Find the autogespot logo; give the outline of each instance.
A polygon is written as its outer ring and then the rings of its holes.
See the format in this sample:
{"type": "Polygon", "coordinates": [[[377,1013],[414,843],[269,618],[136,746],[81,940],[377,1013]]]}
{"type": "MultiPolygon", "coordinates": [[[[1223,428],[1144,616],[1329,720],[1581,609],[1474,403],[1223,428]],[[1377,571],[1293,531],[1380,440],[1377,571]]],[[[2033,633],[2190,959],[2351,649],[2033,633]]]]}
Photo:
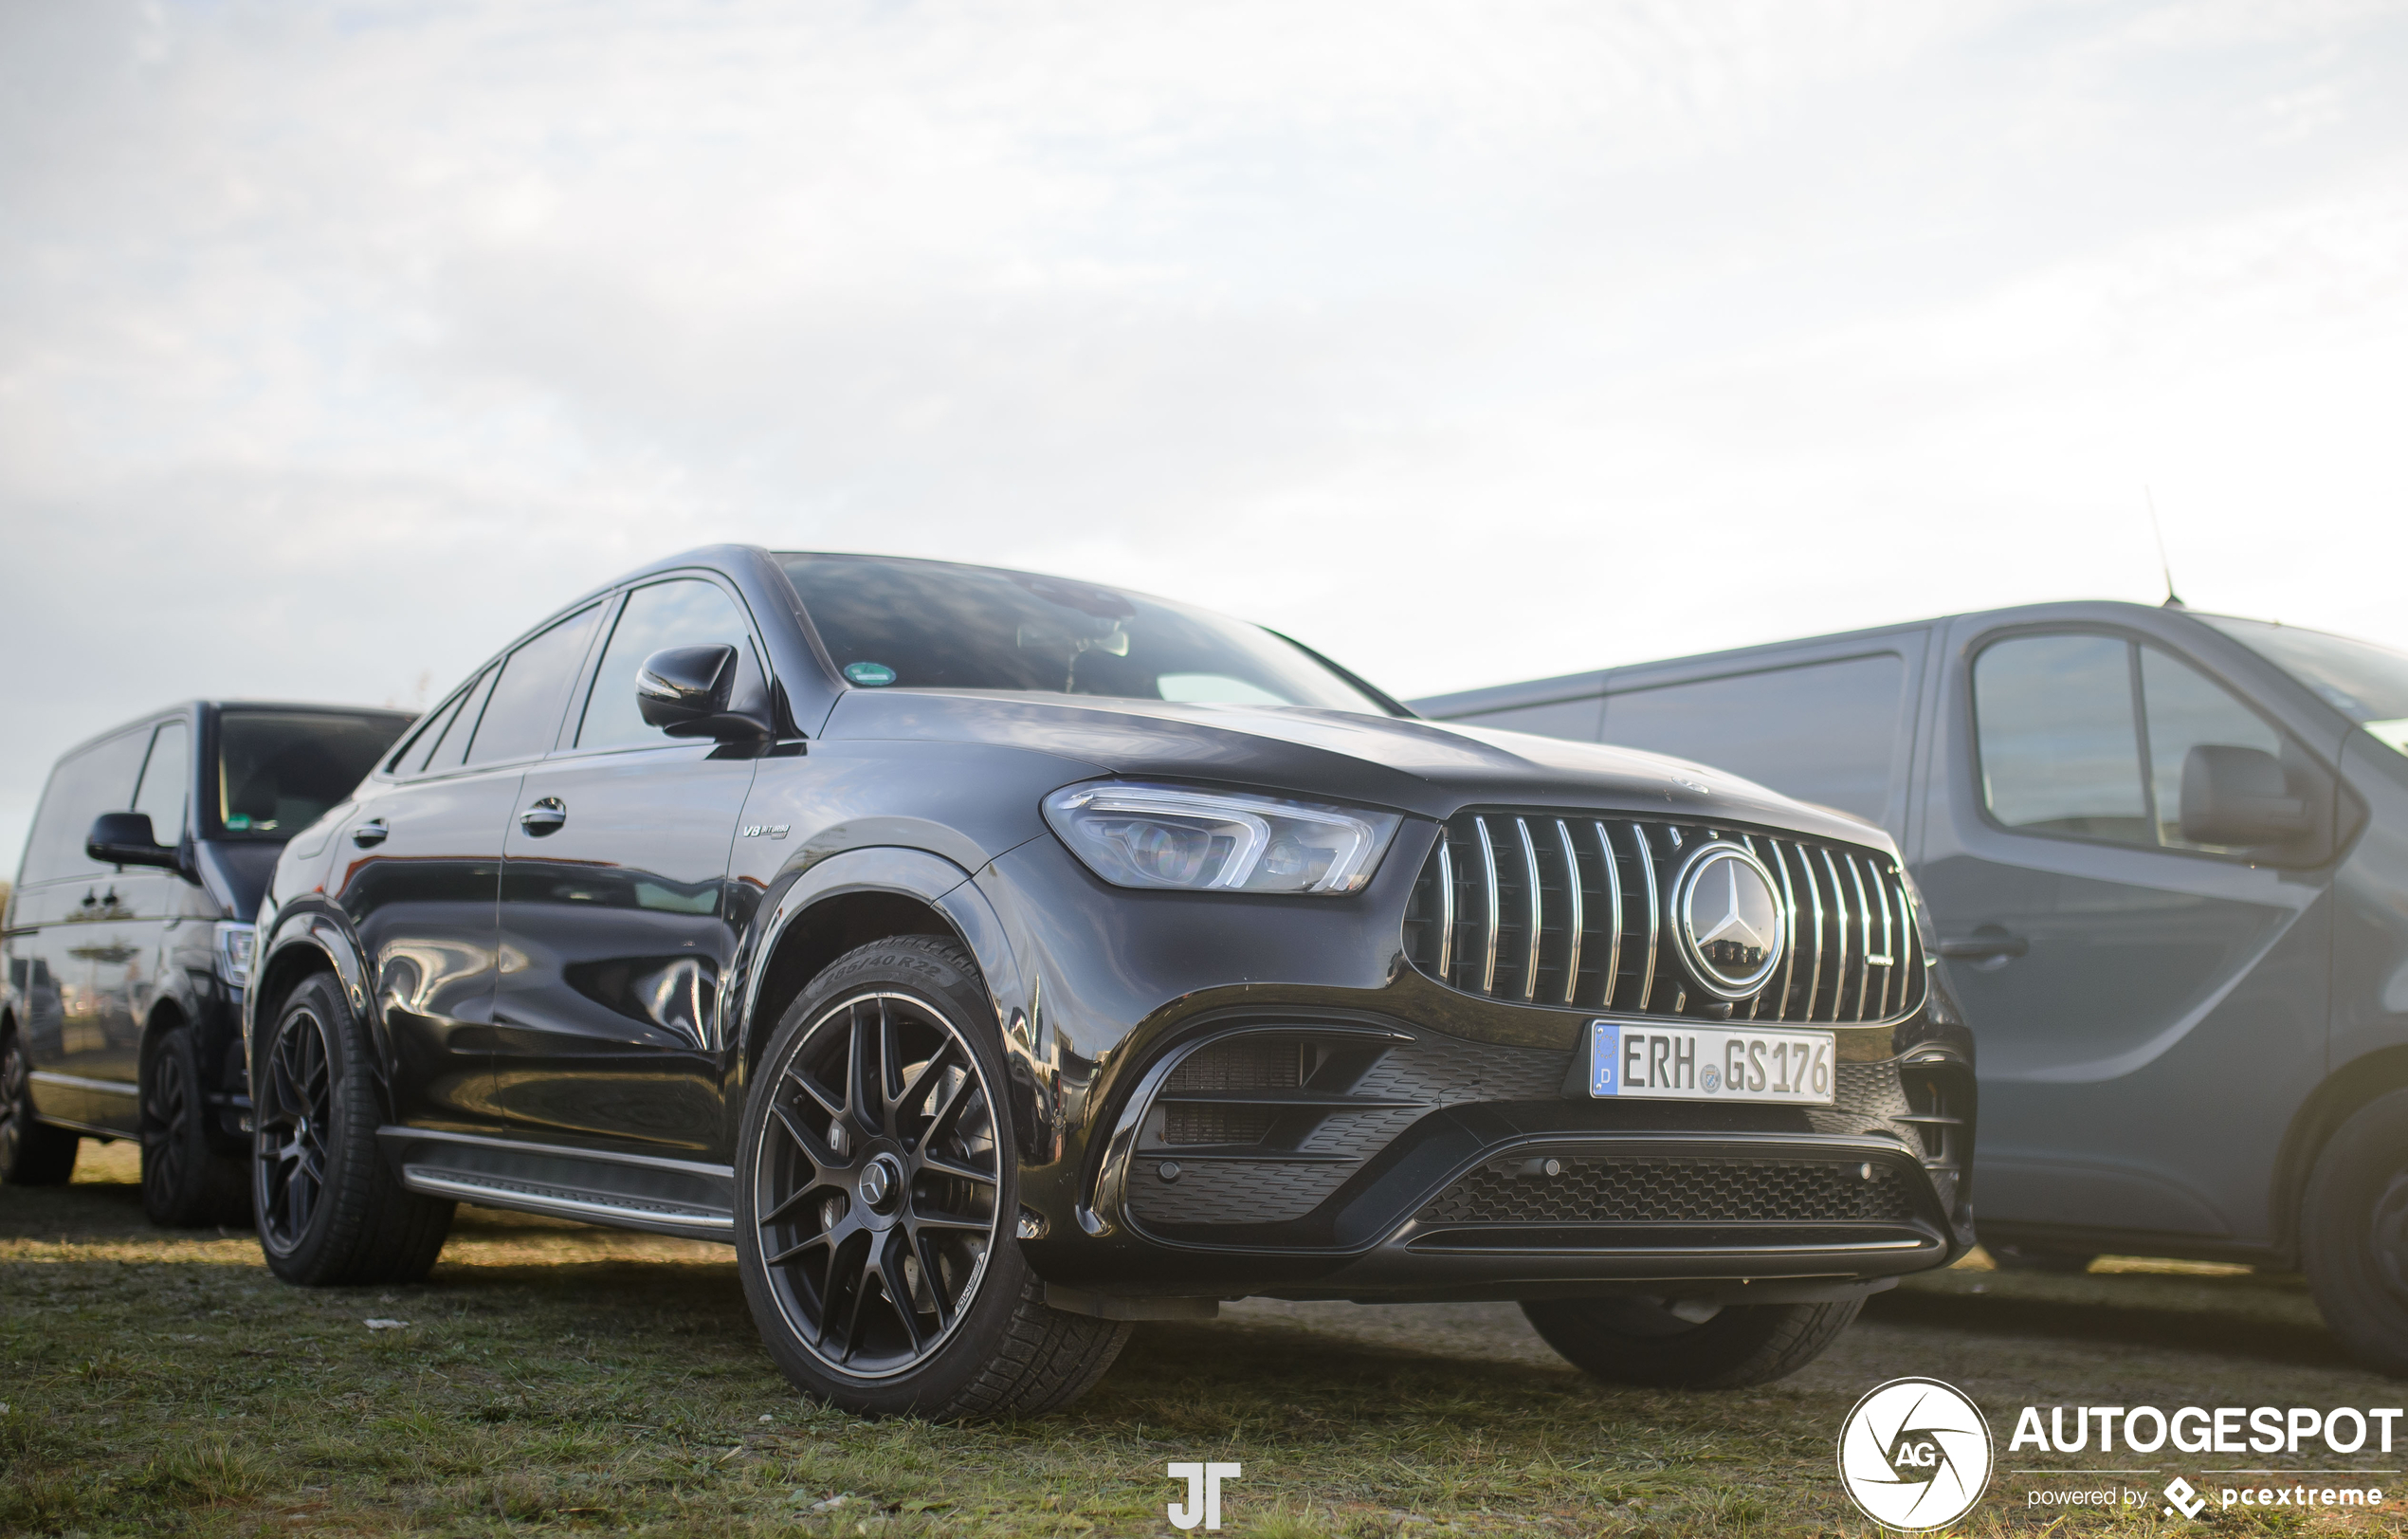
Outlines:
{"type": "Polygon", "coordinates": [[[1925,1531],[1956,1522],[1980,1499],[1992,1471],[1993,1444],[1985,1418],[1968,1397],[1943,1382],[1906,1377],[1879,1385],[1859,1401],[1845,1421],[1838,1443],[1838,1465],[1843,1485],[1858,1508],[1876,1523],[1906,1531],[1925,1531]]]}

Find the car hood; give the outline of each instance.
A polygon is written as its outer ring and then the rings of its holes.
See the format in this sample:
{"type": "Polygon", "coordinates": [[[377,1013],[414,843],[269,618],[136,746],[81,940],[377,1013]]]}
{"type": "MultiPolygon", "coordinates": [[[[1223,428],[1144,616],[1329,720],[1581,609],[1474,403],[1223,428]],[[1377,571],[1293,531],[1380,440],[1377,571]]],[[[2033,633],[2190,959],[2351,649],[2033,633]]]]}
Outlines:
{"type": "Polygon", "coordinates": [[[1847,815],[1799,802],[1724,771],[1658,754],[1488,728],[1319,708],[1194,704],[1058,694],[914,689],[848,690],[830,714],[823,733],[830,740],[979,742],[1040,751],[1121,777],[1206,780],[1296,796],[1365,803],[1441,820],[1467,806],[1490,805],[1594,809],[1709,822],[1721,819],[1895,852],[1886,832],[1847,815]]]}

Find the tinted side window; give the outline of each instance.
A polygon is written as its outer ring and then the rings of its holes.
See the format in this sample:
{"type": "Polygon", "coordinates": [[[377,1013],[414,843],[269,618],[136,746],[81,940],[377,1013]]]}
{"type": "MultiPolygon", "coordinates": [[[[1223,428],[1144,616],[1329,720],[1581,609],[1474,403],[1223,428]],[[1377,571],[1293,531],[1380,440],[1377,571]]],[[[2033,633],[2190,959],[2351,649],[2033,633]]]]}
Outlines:
{"type": "Polygon", "coordinates": [[[129,808],[151,735],[144,729],[116,736],[64,760],[55,768],[36,815],[22,871],[26,883],[99,873],[107,869],[88,859],[82,850],[92,823],[100,813],[129,808]]]}
{"type": "Polygon", "coordinates": [[[2141,655],[2145,713],[2159,842],[2167,847],[2217,850],[2182,839],[2180,825],[2180,785],[2185,761],[2191,747],[2203,744],[2251,747],[2281,759],[2284,745],[2276,731],[2228,691],[2182,661],[2154,648],[2142,647],[2141,655]]]}
{"type": "Polygon", "coordinates": [[[2148,845],[2157,843],[2146,810],[2129,643],[2092,634],[2019,637],[1989,646],[1976,658],[1973,673],[1978,742],[1985,803],[1994,816],[2012,829],[2148,845]]]}
{"type": "Polygon", "coordinates": [[[155,838],[161,844],[178,844],[185,830],[191,776],[190,732],[185,722],[163,723],[154,738],[132,810],[150,816],[155,838]]]}
{"type": "Polygon", "coordinates": [[[633,590],[614,625],[596,674],[575,742],[580,748],[658,745],[672,741],[642,720],[634,696],[634,675],[647,656],[662,649],[720,643],[736,647],[741,664],[749,667],[753,650],[749,626],[735,601],[713,582],[688,578],[657,583],[633,590]]]}
{"type": "Polygon", "coordinates": [[[1898,653],[1879,654],[1610,694],[1605,703],[1602,742],[1667,753],[1728,770],[1792,797],[1880,822],[1887,818],[1904,703],[1906,666],[1898,653]]]}
{"type": "Polygon", "coordinates": [[[459,767],[465,760],[466,744],[478,722],[497,673],[495,669],[486,669],[463,691],[456,708],[447,712],[438,730],[432,731],[428,748],[414,761],[405,758],[405,771],[438,771],[459,767]]]}
{"type": "Polygon", "coordinates": [[[559,622],[514,650],[505,660],[469,745],[466,763],[483,763],[539,755],[551,749],[556,740],[569,691],[585,658],[589,637],[601,606],[595,605],[559,622]]]}

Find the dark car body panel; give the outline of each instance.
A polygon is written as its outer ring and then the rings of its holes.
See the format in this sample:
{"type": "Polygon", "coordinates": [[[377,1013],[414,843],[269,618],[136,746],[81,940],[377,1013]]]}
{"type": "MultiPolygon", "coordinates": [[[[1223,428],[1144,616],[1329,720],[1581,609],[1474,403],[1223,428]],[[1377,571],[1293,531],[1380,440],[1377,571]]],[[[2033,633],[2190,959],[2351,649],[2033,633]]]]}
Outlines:
{"type": "MultiPolygon", "coordinates": [[[[767,741],[580,753],[565,727],[553,750],[515,764],[516,800],[462,869],[499,871],[490,1010],[478,1015],[472,980],[441,1010],[419,1009],[390,977],[409,947],[367,933],[353,896],[377,858],[349,850],[347,830],[382,810],[398,844],[414,800],[461,777],[382,771],[287,856],[268,901],[251,1040],[289,980],[331,963],[386,1041],[387,1147],[414,1189],[723,1238],[749,1065],[811,972],[880,925],[951,933],[976,957],[1011,1072],[1024,1250],[1050,1281],[1120,1292],[1496,1296],[1499,1289],[1583,1289],[1685,1276],[1702,1291],[1785,1274],[1841,1290],[1944,1260],[1971,1242],[1961,1197],[1935,1197],[1903,1124],[1819,1129],[1798,1113],[1706,1118],[1657,1103],[1594,1104],[1573,1062],[1596,1012],[1480,998],[1433,981],[1404,957],[1400,922],[1447,818],[1473,802],[1669,817],[1844,842],[1888,861],[1884,834],[1720,772],[1637,753],[1368,714],[1060,695],[848,687],[837,681],[784,575],[764,552],[720,546],[650,565],[557,614],[666,577],[710,573],[741,595],[778,704],[767,741]],[[1734,1238],[1617,1270],[1613,1247],[1552,1244],[1553,1259],[1446,1247],[1410,1228],[1415,1206],[1505,1147],[1577,1145],[1599,1153],[1706,1137],[1746,1153],[1767,1139],[1826,1161],[1906,1169],[1925,1194],[1907,1237],[1885,1253],[1853,1229],[1758,1255],[1734,1238]],[[1303,1227],[1218,1239],[1146,1218],[1129,1192],[1132,1130],[1171,1053],[1265,1024],[1309,1036],[1363,1034],[1417,1090],[1392,1096],[1399,1139],[1376,1167],[1367,1155],[1303,1227]],[[1049,828],[1039,804],[1061,786],[1104,779],[1192,783],[1355,804],[1404,815],[1395,840],[1361,890],[1331,897],[1123,889],[1104,883],[1049,828]],[[556,792],[557,832],[532,834],[517,819],[556,792]],[[1510,1056],[1514,1101],[1480,1067],[1510,1056]],[[444,1081],[489,1075],[486,1102],[444,1081]]],[[[1961,1068],[1972,1046],[1942,990],[1908,1018],[1837,1028],[1840,1059],[1890,1072],[1910,1053],[1961,1068]]]]}

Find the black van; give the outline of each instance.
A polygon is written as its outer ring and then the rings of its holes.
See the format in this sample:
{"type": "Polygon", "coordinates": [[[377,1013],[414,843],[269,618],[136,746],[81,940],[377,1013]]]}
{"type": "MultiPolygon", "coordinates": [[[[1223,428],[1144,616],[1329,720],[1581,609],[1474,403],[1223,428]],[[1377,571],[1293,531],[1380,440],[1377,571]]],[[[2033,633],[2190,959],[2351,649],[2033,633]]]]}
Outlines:
{"type": "Polygon", "coordinates": [[[178,705],[107,732],[65,754],[54,768],[35,816],[0,937],[0,1179],[17,1184],[54,1184],[69,1178],[82,1136],[140,1138],[145,1206],[154,1220],[173,1225],[241,1219],[246,1205],[246,1091],[237,1008],[251,961],[252,917],[283,842],[343,798],[413,718],[406,712],[204,700],[178,705]]]}
{"type": "Polygon", "coordinates": [[[2075,1268],[2106,1251],[2304,1267],[2329,1323],[2373,1363],[2408,1373],[2408,655],[2323,632],[2168,607],[2092,602],[2003,610],[1482,689],[1416,703],[1438,719],[1651,749],[1710,763],[1888,829],[1921,886],[1952,982],[1981,1034],[1981,1235],[2006,1261],[2075,1268]]]}

